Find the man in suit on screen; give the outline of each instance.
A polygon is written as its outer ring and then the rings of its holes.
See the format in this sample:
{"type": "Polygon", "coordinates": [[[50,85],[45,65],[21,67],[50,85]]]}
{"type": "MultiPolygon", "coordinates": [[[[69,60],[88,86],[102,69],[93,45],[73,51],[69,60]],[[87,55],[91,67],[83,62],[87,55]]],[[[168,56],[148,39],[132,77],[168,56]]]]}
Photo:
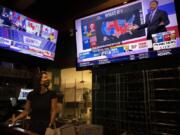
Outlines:
{"type": "Polygon", "coordinates": [[[158,7],[159,2],[156,0],[152,0],[150,3],[150,11],[146,16],[145,24],[138,26],[139,25],[134,25],[133,30],[138,30],[142,29],[147,28],[147,39],[152,39],[152,34],[163,32],[167,31],[166,26],[170,23],[167,12],[162,10],[159,10],[158,7]]]}

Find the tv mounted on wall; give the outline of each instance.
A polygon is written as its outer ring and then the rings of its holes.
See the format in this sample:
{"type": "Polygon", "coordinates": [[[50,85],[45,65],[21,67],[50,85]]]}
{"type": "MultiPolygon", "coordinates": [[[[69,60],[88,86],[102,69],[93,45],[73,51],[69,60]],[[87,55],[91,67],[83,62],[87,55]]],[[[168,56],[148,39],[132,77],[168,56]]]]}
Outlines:
{"type": "Polygon", "coordinates": [[[170,55],[174,55],[180,53],[180,42],[178,26],[174,0],[160,0],[156,1],[148,0],[140,0],[133,2],[102,11],[85,17],[81,18],[75,20],[76,35],[77,57],[77,67],[87,67],[95,65],[113,63],[125,61],[138,60],[148,58],[152,58],[162,56],[170,55]],[[155,10],[150,9],[150,5],[154,5],[152,4],[157,4],[155,10]]]}
{"type": "Polygon", "coordinates": [[[1,6],[0,7],[0,48],[1,48],[21,53],[30,55],[49,60],[54,60],[55,55],[56,45],[58,35],[58,31],[46,25],[39,23],[39,22],[25,16],[8,8],[1,6]]]}

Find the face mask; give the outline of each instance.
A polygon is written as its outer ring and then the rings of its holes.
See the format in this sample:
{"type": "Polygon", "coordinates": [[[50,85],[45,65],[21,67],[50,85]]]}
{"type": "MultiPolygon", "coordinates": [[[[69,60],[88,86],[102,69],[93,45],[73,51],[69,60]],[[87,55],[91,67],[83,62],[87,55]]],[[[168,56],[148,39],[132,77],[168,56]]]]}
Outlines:
{"type": "Polygon", "coordinates": [[[47,80],[43,82],[43,86],[47,88],[49,86],[50,82],[51,81],[47,80]]]}

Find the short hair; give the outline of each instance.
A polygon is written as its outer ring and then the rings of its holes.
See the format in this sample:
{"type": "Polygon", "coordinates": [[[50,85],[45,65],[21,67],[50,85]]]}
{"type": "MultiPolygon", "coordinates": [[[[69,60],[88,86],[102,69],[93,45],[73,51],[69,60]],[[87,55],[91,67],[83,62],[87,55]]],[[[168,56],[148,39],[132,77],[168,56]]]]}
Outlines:
{"type": "Polygon", "coordinates": [[[158,0],[151,0],[150,3],[154,2],[158,5],[159,4],[158,0]]]}
{"type": "Polygon", "coordinates": [[[39,91],[40,87],[40,83],[43,75],[44,74],[48,75],[46,71],[42,71],[40,72],[33,77],[33,88],[35,91],[39,91]]]}

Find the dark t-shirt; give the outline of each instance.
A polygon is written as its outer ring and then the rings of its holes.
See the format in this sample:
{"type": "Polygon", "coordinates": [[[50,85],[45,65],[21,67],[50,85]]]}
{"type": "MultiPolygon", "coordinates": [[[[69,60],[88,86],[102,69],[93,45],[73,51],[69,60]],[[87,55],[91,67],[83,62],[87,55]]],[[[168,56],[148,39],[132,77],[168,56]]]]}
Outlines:
{"type": "Polygon", "coordinates": [[[40,121],[49,122],[50,120],[51,104],[51,99],[56,98],[57,98],[56,93],[52,91],[48,91],[45,93],[41,94],[37,92],[33,91],[28,94],[27,99],[28,100],[31,102],[31,120],[34,121],[40,121]]]}

